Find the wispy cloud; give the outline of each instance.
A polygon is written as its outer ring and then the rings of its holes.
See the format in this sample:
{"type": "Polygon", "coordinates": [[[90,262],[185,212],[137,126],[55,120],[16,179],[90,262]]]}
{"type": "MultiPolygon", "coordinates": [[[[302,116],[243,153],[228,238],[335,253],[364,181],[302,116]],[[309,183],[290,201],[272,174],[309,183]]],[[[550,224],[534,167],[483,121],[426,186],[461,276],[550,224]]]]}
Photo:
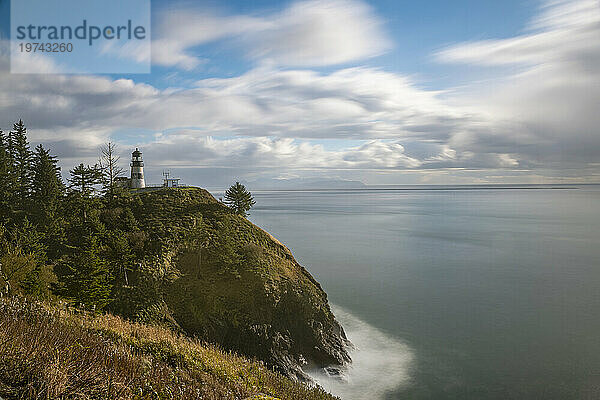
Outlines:
{"type": "Polygon", "coordinates": [[[600,2],[593,0],[579,0],[573,1],[555,0],[546,2],[523,34],[511,38],[459,44],[444,50],[438,54],[441,61],[485,65],[521,64],[516,74],[500,76],[493,82],[472,84],[466,93],[459,94],[455,100],[463,104],[480,104],[479,109],[498,121],[493,126],[497,128],[502,126],[503,121],[512,121],[518,129],[506,129],[500,134],[496,131],[488,129],[471,136],[465,135],[456,137],[455,141],[461,139],[460,147],[467,147],[476,152],[510,143],[520,157],[535,165],[559,168],[576,168],[600,158],[600,113],[596,110],[600,100],[600,2]]]}
{"type": "Polygon", "coordinates": [[[158,65],[175,66],[184,69],[192,69],[203,62],[202,56],[194,49],[198,46],[226,38],[248,58],[277,65],[298,66],[319,66],[340,64],[376,56],[389,49],[391,43],[384,32],[382,22],[365,2],[354,0],[308,0],[294,2],[281,11],[263,15],[224,15],[187,6],[170,10],[158,17],[158,25],[153,46],[153,62],[158,65]]]}
{"type": "Polygon", "coordinates": [[[397,169],[416,168],[422,165],[419,161],[405,154],[404,147],[395,141],[371,140],[359,146],[351,146],[334,150],[326,150],[323,145],[310,143],[310,141],[287,138],[248,137],[224,139],[195,135],[194,132],[182,131],[158,136],[155,141],[144,145],[145,154],[151,159],[160,160],[160,165],[167,166],[193,168],[243,168],[247,167],[289,170],[350,169],[397,169]]]}
{"type": "Polygon", "coordinates": [[[598,62],[600,35],[600,2],[593,0],[552,0],[544,4],[539,15],[532,20],[524,34],[506,39],[477,41],[455,45],[445,49],[438,53],[438,57],[441,61],[450,62],[468,63],[493,66],[499,65],[518,64],[533,66],[549,63],[575,63],[589,61],[598,62]]]}

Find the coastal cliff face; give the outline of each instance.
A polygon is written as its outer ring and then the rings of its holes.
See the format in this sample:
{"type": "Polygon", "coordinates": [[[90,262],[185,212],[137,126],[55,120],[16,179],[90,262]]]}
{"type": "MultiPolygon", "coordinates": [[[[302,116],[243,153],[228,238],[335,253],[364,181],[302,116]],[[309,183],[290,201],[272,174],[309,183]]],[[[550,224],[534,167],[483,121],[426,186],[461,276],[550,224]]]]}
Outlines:
{"type": "Polygon", "coordinates": [[[305,268],[298,264],[289,250],[272,236],[244,218],[234,214],[205,190],[196,188],[180,188],[145,192],[135,195],[132,200],[135,217],[143,231],[155,242],[160,242],[161,252],[167,260],[162,274],[171,276],[162,293],[163,303],[153,308],[161,310],[163,320],[179,327],[186,333],[247,356],[258,358],[290,377],[304,379],[303,366],[311,368],[345,364],[350,361],[347,351],[348,342],[343,330],[330,310],[326,293],[305,268]]]}

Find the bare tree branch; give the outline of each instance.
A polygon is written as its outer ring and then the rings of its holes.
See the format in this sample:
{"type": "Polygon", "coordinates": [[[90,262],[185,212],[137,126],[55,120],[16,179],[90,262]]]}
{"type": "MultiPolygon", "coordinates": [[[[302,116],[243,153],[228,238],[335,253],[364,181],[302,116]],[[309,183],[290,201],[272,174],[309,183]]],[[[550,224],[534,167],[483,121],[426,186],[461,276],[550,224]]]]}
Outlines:
{"type": "Polygon", "coordinates": [[[117,155],[117,146],[114,142],[109,142],[102,146],[101,147],[101,156],[99,162],[100,166],[102,169],[105,181],[105,190],[109,193],[111,197],[114,195],[115,182],[118,177],[122,176],[124,169],[119,166],[119,162],[121,157],[117,155]]]}

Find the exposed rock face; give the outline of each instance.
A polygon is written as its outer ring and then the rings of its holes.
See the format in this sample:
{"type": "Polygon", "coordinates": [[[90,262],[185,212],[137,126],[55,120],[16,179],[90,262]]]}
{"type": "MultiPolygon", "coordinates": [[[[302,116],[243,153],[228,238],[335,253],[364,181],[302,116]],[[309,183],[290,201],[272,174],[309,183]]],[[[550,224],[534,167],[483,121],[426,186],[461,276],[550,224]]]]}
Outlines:
{"type": "Polygon", "coordinates": [[[288,249],[273,237],[244,218],[234,215],[204,190],[187,188],[154,192],[140,195],[143,205],[140,210],[150,210],[157,204],[169,204],[171,208],[169,215],[160,215],[156,213],[140,212],[137,217],[139,221],[151,220],[153,224],[171,225],[167,220],[182,227],[186,224],[201,232],[198,243],[181,249],[173,261],[182,276],[173,282],[164,296],[172,317],[185,332],[244,355],[260,359],[291,377],[306,379],[301,367],[325,367],[331,365],[342,365],[350,361],[347,350],[349,343],[342,328],[330,310],[326,294],[307,270],[298,264],[288,249]]]}

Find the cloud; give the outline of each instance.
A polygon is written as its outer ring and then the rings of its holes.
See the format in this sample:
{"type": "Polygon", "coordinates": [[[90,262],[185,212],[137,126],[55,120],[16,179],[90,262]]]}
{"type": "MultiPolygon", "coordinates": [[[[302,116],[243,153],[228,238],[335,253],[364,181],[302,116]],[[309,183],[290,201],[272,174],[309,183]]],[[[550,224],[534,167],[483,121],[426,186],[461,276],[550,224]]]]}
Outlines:
{"type": "Polygon", "coordinates": [[[353,164],[362,168],[416,168],[420,167],[422,163],[418,160],[406,155],[404,147],[399,142],[387,142],[375,140],[347,150],[343,156],[343,160],[347,163],[353,164]]]}
{"type": "MultiPolygon", "coordinates": [[[[28,123],[33,141],[48,141],[66,157],[91,154],[93,149],[112,136],[120,139],[124,145],[141,144],[157,165],[187,168],[237,168],[242,174],[268,170],[291,174],[300,171],[415,171],[433,176],[434,171],[482,171],[496,181],[500,172],[513,178],[518,173],[533,176],[597,178],[600,155],[599,112],[600,94],[600,5],[595,1],[548,1],[525,30],[514,37],[453,45],[437,54],[439,61],[486,67],[516,65],[508,70],[501,68],[495,80],[471,83],[445,92],[423,89],[410,77],[376,68],[358,67],[337,69],[324,73],[305,68],[285,68],[276,64],[258,66],[236,77],[197,80],[191,87],[162,89],[130,80],[91,76],[12,75],[0,67],[0,122],[5,125],[21,117],[28,123]],[[336,141],[336,147],[322,145],[325,141],[336,141]]],[[[190,51],[195,45],[237,35],[254,43],[253,36],[292,25],[289,18],[318,19],[305,10],[290,12],[298,7],[329,15],[336,2],[320,7],[316,2],[295,3],[275,17],[238,16],[229,27],[230,15],[183,43],[182,52],[195,59],[190,51]]],[[[189,24],[171,22],[178,33],[162,37],[165,41],[184,36],[189,24]]],[[[284,50],[259,50],[255,45],[256,57],[280,57],[284,50]]],[[[198,18],[193,13],[180,17],[198,18]]]]}
{"type": "Polygon", "coordinates": [[[159,14],[152,54],[154,64],[166,66],[175,66],[188,70],[194,69],[204,61],[194,50],[199,46],[219,40],[227,39],[241,50],[246,57],[256,60],[268,60],[271,64],[290,66],[320,66],[340,64],[377,56],[389,49],[391,44],[383,30],[383,23],[366,3],[356,0],[308,0],[294,2],[281,11],[264,15],[220,15],[214,12],[189,8],[170,9],[166,12],[159,14]]]}
{"type": "Polygon", "coordinates": [[[194,126],[197,135],[226,136],[238,135],[307,138],[334,138],[377,139],[427,136],[428,140],[446,141],[453,126],[461,124],[466,115],[439,102],[436,93],[417,89],[408,78],[374,69],[351,68],[323,74],[308,70],[283,70],[259,68],[234,78],[200,80],[195,87],[162,90],[126,79],[112,79],[92,76],[57,76],[37,75],[19,76],[0,72],[0,117],[9,121],[20,115],[34,128],[52,130],[59,134],[68,130],[97,129],[101,131],[123,129],[146,129],[154,132],[194,126]]]}
{"type": "Polygon", "coordinates": [[[100,50],[100,54],[105,55],[110,55],[122,59],[132,60],[139,64],[151,65],[146,63],[151,63],[151,49],[152,45],[150,41],[146,40],[141,42],[131,41],[127,41],[121,44],[118,42],[110,41],[106,41],[100,50]]]}
{"type": "Polygon", "coordinates": [[[326,150],[323,145],[310,143],[310,141],[287,138],[248,137],[223,139],[196,135],[195,132],[180,131],[166,135],[158,135],[155,141],[143,145],[146,159],[161,160],[154,163],[154,167],[205,168],[238,168],[292,170],[349,169],[397,169],[414,168],[420,166],[419,161],[405,154],[403,146],[394,141],[371,140],[359,146],[352,146],[334,150],[326,150]]]}
{"type": "Polygon", "coordinates": [[[20,117],[27,121],[34,141],[44,141],[66,156],[68,149],[80,148],[72,157],[83,156],[114,134],[135,130],[139,133],[132,141],[149,149],[160,148],[156,155],[157,164],[187,167],[226,167],[251,168],[387,170],[446,168],[513,168],[521,163],[512,142],[502,135],[503,130],[469,108],[450,107],[440,99],[440,93],[420,89],[407,77],[371,68],[348,68],[325,74],[307,70],[284,70],[259,68],[233,78],[199,80],[194,87],[162,90],[125,79],[113,79],[90,76],[6,75],[6,79],[0,79],[0,118],[7,122],[20,117]],[[327,150],[311,141],[325,139],[359,141],[359,145],[342,145],[338,151],[327,150]],[[149,132],[162,132],[152,142],[147,140],[149,132]],[[209,139],[209,137],[240,137],[226,140],[209,139]]]}
{"type": "Polygon", "coordinates": [[[17,45],[16,42],[12,44],[14,48],[11,56],[11,44],[8,40],[5,40],[0,37],[0,67],[6,71],[13,71],[13,73],[29,74],[32,73],[41,73],[50,74],[59,73],[64,70],[63,66],[57,64],[56,59],[52,59],[40,53],[25,53],[14,50],[17,45]]]}
{"type": "Polygon", "coordinates": [[[473,130],[468,134],[456,135],[449,143],[478,152],[482,150],[509,146],[529,165],[556,168],[580,168],[600,157],[600,113],[596,110],[600,100],[600,3],[595,0],[584,0],[570,1],[557,0],[546,2],[523,34],[511,38],[465,43],[449,47],[438,54],[438,58],[445,62],[463,63],[486,66],[516,65],[517,73],[501,76],[492,82],[474,84],[455,94],[454,104],[479,104],[480,113],[490,115],[487,129],[473,130]]]}
{"type": "Polygon", "coordinates": [[[578,65],[583,68],[598,65],[599,53],[598,45],[600,40],[598,36],[600,20],[600,4],[595,0],[555,0],[545,2],[539,15],[534,18],[527,28],[527,34],[505,39],[479,41],[459,44],[440,51],[437,56],[440,60],[448,62],[459,62],[492,66],[520,64],[530,66],[567,63],[573,66],[578,65]]]}

